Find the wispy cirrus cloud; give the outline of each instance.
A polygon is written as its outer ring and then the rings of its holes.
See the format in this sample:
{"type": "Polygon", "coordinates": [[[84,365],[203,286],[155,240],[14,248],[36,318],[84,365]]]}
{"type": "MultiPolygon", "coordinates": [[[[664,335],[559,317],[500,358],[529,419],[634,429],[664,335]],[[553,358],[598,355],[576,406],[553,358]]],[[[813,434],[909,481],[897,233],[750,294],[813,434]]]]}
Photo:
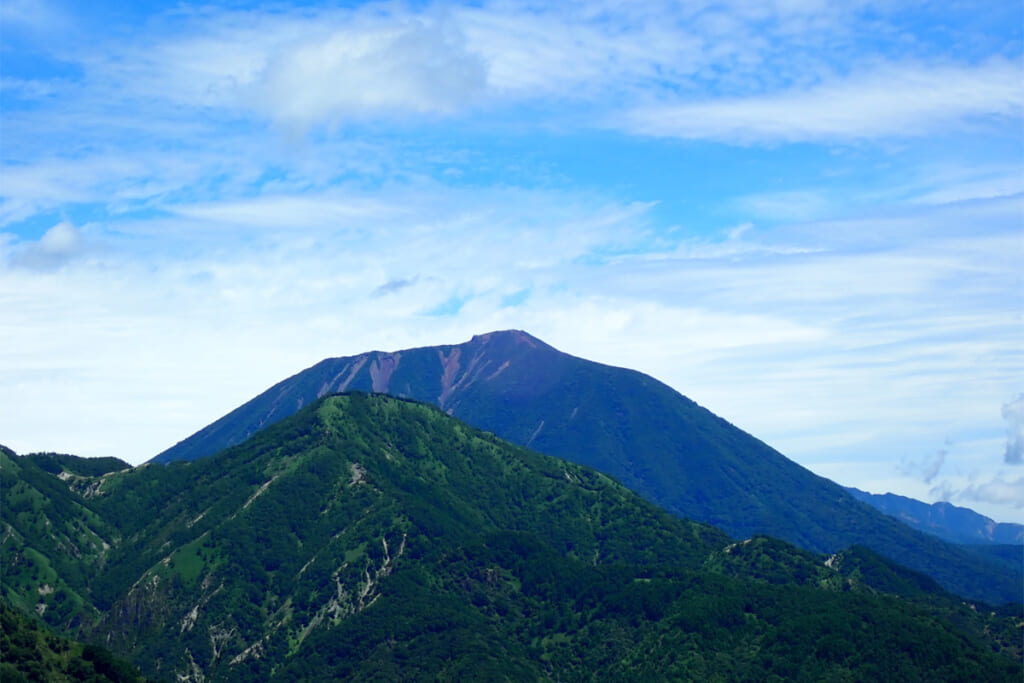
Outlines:
{"type": "Polygon", "coordinates": [[[178,215],[210,224],[242,226],[250,230],[265,228],[299,230],[314,228],[322,230],[342,230],[367,222],[380,223],[393,221],[396,215],[410,216],[409,210],[375,198],[354,194],[334,193],[304,193],[300,195],[295,194],[265,195],[253,198],[196,204],[176,204],[166,206],[167,210],[178,215]]]}
{"type": "Polygon", "coordinates": [[[37,32],[41,34],[59,28],[64,28],[69,24],[68,17],[50,2],[46,0],[7,0],[0,8],[0,20],[4,25],[6,30],[27,30],[37,32]]]}
{"type": "Polygon", "coordinates": [[[899,466],[900,471],[907,476],[919,477],[924,484],[931,484],[941,471],[950,451],[951,441],[947,438],[942,448],[938,449],[934,456],[921,462],[908,462],[899,466]]]}
{"type": "Polygon", "coordinates": [[[745,144],[762,142],[843,141],[878,138],[927,136],[944,130],[982,124],[992,118],[1018,120],[1024,119],[1024,90],[1018,85],[1024,77],[1024,63],[997,59],[976,66],[950,65],[931,66],[894,63],[876,66],[866,74],[831,78],[808,88],[791,89],[768,94],[654,104],[629,110],[620,121],[626,129],[640,134],[691,139],[708,139],[745,144]]]}
{"type": "Polygon", "coordinates": [[[911,49],[884,17],[865,12],[861,4],[771,3],[755,8],[747,3],[660,3],[625,5],[617,3],[565,3],[543,7],[522,3],[489,2],[480,5],[418,8],[369,3],[350,9],[307,9],[301,10],[181,8],[147,31],[99,44],[55,48],[54,56],[83,66],[89,90],[113,104],[127,100],[219,109],[238,115],[252,112],[290,126],[334,125],[353,118],[464,113],[470,105],[524,102],[601,103],[588,117],[598,125],[620,126],[631,132],[692,139],[769,140],[845,139],[890,135],[907,125],[926,129],[971,117],[1020,114],[1020,63],[1002,57],[962,64],[935,57],[923,40],[911,49]],[[875,53],[856,52],[858,31],[872,30],[875,53]]]}

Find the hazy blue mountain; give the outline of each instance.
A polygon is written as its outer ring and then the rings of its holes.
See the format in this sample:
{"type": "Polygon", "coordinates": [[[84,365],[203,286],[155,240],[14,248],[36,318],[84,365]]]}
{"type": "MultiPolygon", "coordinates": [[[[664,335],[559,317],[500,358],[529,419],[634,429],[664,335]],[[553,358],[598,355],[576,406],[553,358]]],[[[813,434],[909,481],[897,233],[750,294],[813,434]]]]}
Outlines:
{"type": "Polygon", "coordinates": [[[1011,523],[999,523],[970,509],[953,505],[947,502],[925,503],[911,498],[890,493],[882,494],[873,494],[847,486],[847,491],[856,498],[920,531],[931,534],[952,543],[968,544],[1024,545],[1024,525],[1011,523]]]}
{"type": "MultiPolygon", "coordinates": [[[[22,492],[20,514],[66,528],[70,520],[91,516],[110,538],[99,562],[82,562],[85,585],[79,619],[66,623],[68,635],[103,644],[157,678],[193,681],[450,680],[924,680],[1009,681],[1023,676],[1017,625],[1021,610],[975,609],[925,577],[857,547],[825,557],[764,536],[735,542],[713,527],[675,517],[593,470],[509,444],[421,402],[357,393],[326,397],[214,457],[88,475],[71,485],[67,461],[56,472],[52,461],[3,453],[0,469],[4,482],[32,479],[39,496],[22,492]],[[66,502],[46,509],[50,498],[66,502]]],[[[41,563],[52,562],[61,549],[30,538],[41,563]]]]}
{"type": "Polygon", "coordinates": [[[635,371],[603,365],[566,354],[519,330],[479,335],[464,344],[420,348],[390,353],[376,351],[351,357],[327,359],[275,385],[247,403],[154,458],[159,463],[200,458],[234,445],[326,394],[355,389],[408,397],[437,405],[446,412],[512,442],[600,470],[674,514],[713,524],[739,539],[763,533],[817,552],[833,552],[861,544],[916,570],[925,572],[957,594],[994,603],[1024,600],[1021,564],[1001,556],[982,556],[914,530],[854,498],[840,486],[813,473],[659,381],[635,371]]]}

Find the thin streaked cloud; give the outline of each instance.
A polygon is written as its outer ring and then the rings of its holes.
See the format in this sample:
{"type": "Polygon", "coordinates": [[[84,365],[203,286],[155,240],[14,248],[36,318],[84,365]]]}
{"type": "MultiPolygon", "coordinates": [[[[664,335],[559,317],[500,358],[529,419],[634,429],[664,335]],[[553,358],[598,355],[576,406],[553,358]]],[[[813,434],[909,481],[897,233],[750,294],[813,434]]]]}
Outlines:
{"type": "Polygon", "coordinates": [[[1024,114],[1024,90],[1019,85],[1024,76],[1024,63],[999,59],[976,66],[929,66],[892,63],[875,66],[870,73],[821,82],[809,88],[753,96],[641,106],[624,114],[622,126],[640,134],[691,139],[710,139],[739,144],[820,141],[849,141],[894,137],[924,137],[953,128],[983,127],[992,123],[1019,122],[1024,114]]]}

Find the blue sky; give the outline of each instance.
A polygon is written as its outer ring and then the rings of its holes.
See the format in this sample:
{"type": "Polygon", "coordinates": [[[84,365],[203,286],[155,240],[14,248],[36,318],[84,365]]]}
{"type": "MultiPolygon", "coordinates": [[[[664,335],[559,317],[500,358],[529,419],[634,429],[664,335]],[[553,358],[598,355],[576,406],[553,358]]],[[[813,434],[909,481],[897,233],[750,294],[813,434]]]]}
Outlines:
{"type": "Polygon", "coordinates": [[[1004,521],[1020,520],[1024,502],[1024,11],[1019,2],[569,2],[188,4],[6,0],[0,12],[0,440],[17,451],[53,450],[142,462],[283,378],[325,357],[461,341],[492,329],[523,328],[566,352],[650,373],[819,473],[847,485],[966,505],[1004,521]]]}

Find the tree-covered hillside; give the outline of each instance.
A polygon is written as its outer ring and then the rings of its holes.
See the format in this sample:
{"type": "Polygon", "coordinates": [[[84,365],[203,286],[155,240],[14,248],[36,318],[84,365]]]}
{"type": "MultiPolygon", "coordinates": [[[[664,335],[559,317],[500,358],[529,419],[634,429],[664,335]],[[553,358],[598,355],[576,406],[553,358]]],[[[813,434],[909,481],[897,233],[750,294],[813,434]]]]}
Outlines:
{"type": "MultiPolygon", "coordinates": [[[[53,457],[18,457],[8,449],[0,447],[0,552],[3,558],[0,597],[22,611],[37,613],[48,624],[61,628],[71,628],[97,615],[92,606],[90,582],[104,567],[108,551],[118,540],[118,532],[90,505],[88,488],[97,489],[109,469],[93,470],[90,474],[78,475],[53,464],[59,460],[53,457]]],[[[88,463],[86,458],[65,459],[70,464],[88,463]]],[[[120,463],[119,469],[128,469],[128,464],[120,463]]],[[[91,463],[93,468],[102,463],[91,463]]]]}
{"type": "Polygon", "coordinates": [[[85,644],[62,637],[29,616],[0,600],[0,682],[10,683],[145,683],[147,679],[133,666],[114,656],[105,648],[92,644],[85,644]]]}
{"type": "MultiPolygon", "coordinates": [[[[112,472],[75,482],[30,457],[6,456],[2,471],[5,488],[33,479],[43,501],[31,508],[57,526],[66,523],[44,501],[54,496],[68,515],[94,515],[110,547],[82,566],[82,606],[64,628],[86,641],[103,642],[153,676],[184,681],[499,679],[522,680],[768,680],[776,678],[804,680],[1018,680],[1022,672],[1017,637],[1021,616],[965,605],[922,576],[899,569],[883,558],[857,551],[823,557],[768,538],[735,543],[713,527],[673,517],[595,471],[507,444],[423,404],[377,395],[355,394],[326,398],[216,457],[112,472]],[[40,482],[47,476],[67,494],[40,482]]],[[[32,541],[51,566],[60,548],[32,541]]]]}

